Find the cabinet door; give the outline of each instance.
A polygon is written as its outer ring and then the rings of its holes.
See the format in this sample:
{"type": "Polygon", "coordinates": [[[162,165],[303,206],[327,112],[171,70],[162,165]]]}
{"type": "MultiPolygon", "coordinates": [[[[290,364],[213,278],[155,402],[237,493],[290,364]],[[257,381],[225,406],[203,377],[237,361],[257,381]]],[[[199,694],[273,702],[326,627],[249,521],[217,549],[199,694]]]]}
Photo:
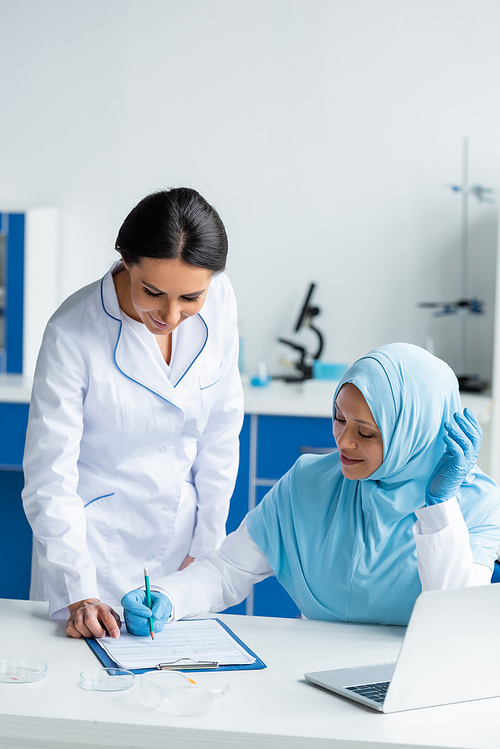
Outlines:
{"type": "MultiPolygon", "coordinates": [[[[332,451],[335,447],[332,431],[332,420],[327,418],[277,416],[246,416],[240,438],[240,467],[226,527],[228,534],[237,528],[249,508],[249,497],[252,504],[260,502],[275,482],[288,471],[301,454],[312,452],[319,453],[332,451]],[[252,427],[255,433],[251,439],[252,427]]],[[[248,600],[228,609],[225,613],[251,613],[255,615],[293,618],[300,616],[300,612],[288,594],[275,578],[271,577],[255,586],[248,600]]]]}
{"type": "Polygon", "coordinates": [[[19,470],[0,470],[0,512],[2,519],[2,542],[0,546],[0,598],[29,599],[32,545],[32,534],[22,506],[21,493],[24,482],[23,472],[19,470]]]}
{"type": "Polygon", "coordinates": [[[332,420],[327,418],[276,416],[259,416],[258,425],[257,479],[278,479],[285,474],[302,454],[313,452],[327,452],[336,449],[332,431],[332,420]]]}
{"type": "MultiPolygon", "coordinates": [[[[332,430],[332,420],[327,418],[276,416],[259,416],[258,422],[257,455],[257,474],[255,482],[255,499],[258,504],[270,489],[269,482],[277,480],[287,472],[301,455],[307,453],[330,453],[335,447],[332,430]]],[[[292,618],[301,616],[299,609],[274,576],[255,586],[253,596],[253,615],[285,617],[292,618]]]]}
{"type": "Polygon", "coordinates": [[[24,483],[22,464],[29,408],[28,404],[8,403],[0,403],[0,513],[3,523],[3,534],[0,549],[0,598],[28,599],[29,595],[32,543],[32,534],[22,506],[21,493],[24,483]]]}
{"type": "Polygon", "coordinates": [[[228,534],[237,529],[248,511],[249,483],[250,422],[250,418],[247,414],[244,419],[242,429],[240,433],[239,466],[237,478],[233,494],[231,499],[228,517],[226,524],[226,532],[228,534]]]}
{"type": "MultiPolygon", "coordinates": [[[[250,416],[245,416],[240,436],[240,457],[238,474],[233,495],[231,499],[229,513],[226,525],[226,529],[227,535],[237,529],[248,511],[249,481],[249,460],[250,438],[250,416]]],[[[247,607],[246,599],[240,603],[225,610],[223,613],[246,615],[247,607]]]]}
{"type": "MultiPolygon", "coordinates": [[[[292,618],[299,618],[301,614],[297,606],[276,578],[272,576],[254,586],[253,593],[253,615],[262,616],[292,618]]],[[[258,504],[262,500],[269,490],[269,487],[262,487],[258,486],[256,492],[256,499],[258,504]]]]}
{"type": "Polygon", "coordinates": [[[0,470],[5,468],[10,469],[16,468],[21,470],[26,435],[29,407],[29,405],[24,403],[0,403],[0,470]]]}

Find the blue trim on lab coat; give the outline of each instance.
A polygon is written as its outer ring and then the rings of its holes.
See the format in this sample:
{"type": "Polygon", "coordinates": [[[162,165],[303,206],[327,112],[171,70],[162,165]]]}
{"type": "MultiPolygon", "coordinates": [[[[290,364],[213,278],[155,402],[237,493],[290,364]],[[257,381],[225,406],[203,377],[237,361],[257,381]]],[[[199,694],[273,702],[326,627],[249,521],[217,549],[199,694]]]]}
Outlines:
{"type": "Polygon", "coordinates": [[[109,497],[114,496],[115,493],[114,492],[109,494],[100,496],[90,501],[86,504],[84,505],[85,509],[87,507],[94,502],[99,500],[105,498],[109,497]]]}

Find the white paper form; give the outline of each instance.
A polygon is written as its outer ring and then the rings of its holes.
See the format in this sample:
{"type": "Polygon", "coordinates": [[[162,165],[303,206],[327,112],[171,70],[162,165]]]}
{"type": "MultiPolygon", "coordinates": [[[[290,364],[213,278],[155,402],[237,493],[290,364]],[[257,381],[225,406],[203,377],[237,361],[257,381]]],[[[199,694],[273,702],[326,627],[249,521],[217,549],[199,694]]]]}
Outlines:
{"type": "Polygon", "coordinates": [[[155,638],[134,636],[125,631],[116,639],[105,637],[98,639],[99,644],[120,667],[127,669],[137,669],[154,668],[160,663],[171,663],[179,659],[191,659],[195,661],[215,661],[221,665],[243,665],[255,662],[255,658],[246,651],[215,619],[191,620],[168,623],[161,633],[155,633],[155,638]]]}

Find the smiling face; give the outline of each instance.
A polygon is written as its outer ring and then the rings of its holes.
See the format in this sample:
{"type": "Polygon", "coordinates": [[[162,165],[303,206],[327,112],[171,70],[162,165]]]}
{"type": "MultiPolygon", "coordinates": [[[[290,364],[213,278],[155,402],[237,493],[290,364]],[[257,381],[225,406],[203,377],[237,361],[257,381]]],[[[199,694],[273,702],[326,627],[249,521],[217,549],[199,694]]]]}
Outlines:
{"type": "Polygon", "coordinates": [[[120,306],[127,315],[145,324],[148,330],[156,336],[167,336],[187,318],[197,314],[204,304],[213,273],[208,269],[184,263],[180,259],[164,260],[144,257],[136,264],[125,264],[125,271],[117,275],[115,283],[120,306]]]}
{"type": "Polygon", "coordinates": [[[334,413],[333,433],[340,455],[342,473],[346,478],[355,480],[368,478],[383,462],[383,443],[381,433],[361,392],[351,383],[345,383],[338,394],[335,402],[334,413]]]}

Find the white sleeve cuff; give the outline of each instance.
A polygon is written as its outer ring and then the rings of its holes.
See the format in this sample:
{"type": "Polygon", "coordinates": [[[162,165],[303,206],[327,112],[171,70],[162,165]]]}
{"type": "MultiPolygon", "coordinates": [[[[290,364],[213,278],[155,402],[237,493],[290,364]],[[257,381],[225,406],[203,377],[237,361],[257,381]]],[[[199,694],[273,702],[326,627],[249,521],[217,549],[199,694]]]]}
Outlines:
{"type": "Polygon", "coordinates": [[[440,504],[422,508],[416,511],[417,519],[413,529],[416,544],[418,568],[423,590],[433,590],[450,589],[489,584],[492,572],[485,566],[474,563],[470,543],[469,532],[455,497],[440,504]]]}
{"type": "Polygon", "coordinates": [[[417,521],[414,527],[414,531],[415,535],[429,535],[439,533],[452,523],[461,512],[456,497],[454,497],[443,502],[434,505],[422,507],[416,511],[417,521]]]}

